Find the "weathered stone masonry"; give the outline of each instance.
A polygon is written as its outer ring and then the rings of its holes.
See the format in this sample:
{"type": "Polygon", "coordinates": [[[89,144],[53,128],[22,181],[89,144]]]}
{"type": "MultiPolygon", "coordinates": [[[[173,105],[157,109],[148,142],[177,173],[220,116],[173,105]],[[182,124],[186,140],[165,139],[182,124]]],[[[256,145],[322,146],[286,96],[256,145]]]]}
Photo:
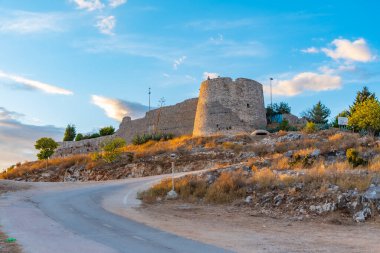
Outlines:
{"type": "Polygon", "coordinates": [[[186,135],[203,136],[217,134],[233,134],[245,132],[251,132],[256,129],[261,129],[266,127],[266,120],[262,85],[255,81],[243,78],[239,78],[234,81],[230,78],[217,78],[204,81],[201,86],[199,99],[197,98],[189,99],[175,105],[164,107],[147,112],[144,118],[133,120],[127,115],[122,121],[116,133],[111,136],[74,142],[62,142],[55,155],[56,156],[64,156],[72,154],[95,152],[99,150],[99,144],[108,139],[118,137],[125,139],[129,144],[135,135],[141,135],[147,133],[159,132],[164,133],[171,133],[177,136],[186,135]]]}

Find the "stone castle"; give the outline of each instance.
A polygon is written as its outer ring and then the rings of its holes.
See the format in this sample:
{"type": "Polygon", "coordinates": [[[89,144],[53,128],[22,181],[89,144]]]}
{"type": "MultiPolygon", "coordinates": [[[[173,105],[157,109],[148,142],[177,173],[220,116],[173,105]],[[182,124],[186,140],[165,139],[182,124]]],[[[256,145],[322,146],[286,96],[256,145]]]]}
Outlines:
{"type": "Polygon", "coordinates": [[[266,127],[266,116],[264,104],[263,89],[263,85],[251,79],[239,78],[234,81],[230,78],[217,78],[204,81],[201,85],[199,98],[189,99],[175,105],[163,107],[147,112],[144,118],[137,119],[133,120],[127,116],[123,119],[118,129],[114,135],[79,141],[77,142],[64,142],[60,144],[55,156],[64,156],[72,154],[85,153],[98,151],[100,143],[108,139],[118,137],[125,139],[127,143],[131,142],[134,136],[156,132],[161,133],[171,133],[177,136],[183,135],[206,136],[218,134],[227,135],[231,135],[241,133],[249,133],[257,129],[262,129],[266,127]]]}

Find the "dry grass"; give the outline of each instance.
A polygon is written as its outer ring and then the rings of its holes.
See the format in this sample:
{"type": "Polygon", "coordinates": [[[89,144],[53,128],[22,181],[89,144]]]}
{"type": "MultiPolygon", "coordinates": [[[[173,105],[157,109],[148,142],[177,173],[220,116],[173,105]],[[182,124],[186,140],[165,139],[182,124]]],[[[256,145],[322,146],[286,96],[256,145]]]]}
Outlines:
{"type": "Polygon", "coordinates": [[[0,174],[0,179],[13,179],[21,176],[25,174],[39,171],[48,170],[54,168],[60,170],[64,170],[69,168],[75,165],[82,165],[84,166],[89,163],[91,159],[89,155],[74,155],[72,156],[64,157],[60,157],[49,159],[47,164],[45,160],[42,161],[26,162],[6,171],[6,172],[0,174]]]}
{"type": "Polygon", "coordinates": [[[243,172],[240,170],[235,172],[223,172],[214,183],[210,185],[210,186],[207,190],[205,197],[206,202],[213,203],[221,204],[226,203],[230,203],[237,199],[240,199],[244,197],[246,193],[247,179],[243,176],[243,172]]]}

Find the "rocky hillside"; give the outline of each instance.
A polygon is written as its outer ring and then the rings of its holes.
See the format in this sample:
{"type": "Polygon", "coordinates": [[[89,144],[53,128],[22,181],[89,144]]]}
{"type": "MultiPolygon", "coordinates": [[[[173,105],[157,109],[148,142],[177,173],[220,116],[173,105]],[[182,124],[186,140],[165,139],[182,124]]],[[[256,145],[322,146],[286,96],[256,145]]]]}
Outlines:
{"type": "MultiPolygon", "coordinates": [[[[270,215],[291,215],[300,219],[331,213],[336,211],[359,222],[375,216],[380,210],[380,140],[357,134],[335,130],[326,130],[311,134],[296,132],[280,132],[267,136],[253,136],[243,135],[231,137],[219,136],[204,138],[182,137],[167,141],[151,142],[137,146],[132,145],[123,148],[121,156],[116,162],[107,163],[92,154],[51,159],[47,165],[44,161],[30,162],[19,164],[0,175],[2,178],[27,181],[78,181],[118,179],[153,175],[171,172],[171,162],[175,162],[176,171],[190,171],[206,169],[212,169],[212,171],[196,176],[191,176],[178,180],[176,188],[182,200],[203,203],[232,204],[238,203],[250,206],[258,212],[270,215]],[[177,154],[175,158],[170,158],[173,153],[177,154]]],[[[148,203],[164,200],[171,187],[170,182],[163,182],[140,196],[148,203]]]]}

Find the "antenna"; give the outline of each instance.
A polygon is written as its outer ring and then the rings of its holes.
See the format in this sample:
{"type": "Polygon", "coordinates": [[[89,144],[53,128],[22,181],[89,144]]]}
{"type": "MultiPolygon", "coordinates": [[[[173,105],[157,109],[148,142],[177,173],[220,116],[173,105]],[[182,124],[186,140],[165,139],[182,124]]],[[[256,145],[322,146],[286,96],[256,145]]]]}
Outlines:
{"type": "Polygon", "coordinates": [[[151,89],[149,86],[149,93],[148,91],[149,99],[149,112],[151,109],[151,89]]]}

